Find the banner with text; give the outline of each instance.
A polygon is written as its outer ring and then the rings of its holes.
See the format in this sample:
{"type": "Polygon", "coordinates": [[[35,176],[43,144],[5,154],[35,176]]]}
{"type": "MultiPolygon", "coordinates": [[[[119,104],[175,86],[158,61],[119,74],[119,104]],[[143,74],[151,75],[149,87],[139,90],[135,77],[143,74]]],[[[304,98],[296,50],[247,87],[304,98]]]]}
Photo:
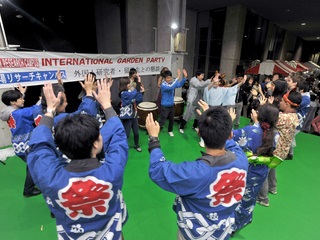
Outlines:
{"type": "Polygon", "coordinates": [[[32,85],[42,85],[45,81],[56,82],[56,73],[59,69],[62,76],[63,82],[79,81],[84,79],[85,75],[90,72],[96,73],[98,79],[110,75],[114,78],[119,77],[128,76],[130,68],[135,68],[140,75],[152,75],[159,74],[163,66],[171,67],[171,54],[160,54],[156,53],[146,54],[90,54],[68,53],[48,52],[27,52],[5,51],[0,53],[0,88],[16,87],[19,83],[25,86],[32,85]]]}

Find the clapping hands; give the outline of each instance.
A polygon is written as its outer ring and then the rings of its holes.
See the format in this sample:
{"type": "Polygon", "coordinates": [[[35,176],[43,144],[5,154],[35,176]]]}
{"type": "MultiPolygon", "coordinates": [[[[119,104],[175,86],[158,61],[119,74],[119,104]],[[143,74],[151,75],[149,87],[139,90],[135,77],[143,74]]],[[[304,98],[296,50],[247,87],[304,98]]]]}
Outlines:
{"type": "Polygon", "coordinates": [[[107,76],[105,77],[107,78],[103,78],[98,81],[97,82],[98,88],[98,93],[94,92],[93,93],[94,96],[96,100],[100,103],[103,110],[104,110],[111,107],[111,93],[110,89],[113,83],[112,77],[110,75],[109,80],[107,76]]]}

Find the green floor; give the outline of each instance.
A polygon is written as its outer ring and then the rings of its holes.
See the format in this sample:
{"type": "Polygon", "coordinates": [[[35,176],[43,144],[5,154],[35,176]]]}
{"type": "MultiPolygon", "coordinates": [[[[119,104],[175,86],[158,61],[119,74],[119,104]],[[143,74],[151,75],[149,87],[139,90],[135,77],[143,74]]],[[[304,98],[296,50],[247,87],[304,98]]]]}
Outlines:
{"type": "MultiPolygon", "coordinates": [[[[320,137],[300,132],[297,137],[297,146],[295,150],[294,160],[285,162],[277,168],[278,184],[278,195],[270,195],[270,207],[256,206],[253,222],[235,235],[232,239],[263,240],[281,240],[320,239],[318,230],[319,224],[320,206],[319,202],[320,196],[320,180],[318,176],[320,168],[320,159],[319,155],[320,137]]],[[[175,215],[172,209],[174,194],[166,192],[155,185],[148,176],[149,155],[147,149],[147,136],[145,130],[140,131],[140,143],[143,150],[140,154],[134,150],[132,140],[130,144],[129,160],[125,172],[123,190],[129,213],[129,219],[123,230],[125,240],[175,240],[177,229],[175,221],[175,215]]],[[[6,161],[6,165],[0,165],[0,180],[1,188],[0,197],[1,201],[0,208],[1,215],[0,220],[1,239],[24,239],[31,240],[46,239],[57,239],[54,219],[50,218],[50,213],[41,195],[36,197],[26,198],[22,197],[22,189],[25,173],[25,165],[20,159],[13,157],[6,161]]],[[[192,130],[189,123],[184,135],[179,133],[177,123],[175,123],[174,130],[175,137],[171,139],[164,129],[160,136],[162,148],[167,159],[177,162],[185,160],[193,160],[199,156],[201,148],[199,147],[196,132],[192,130]]],[[[242,125],[247,123],[249,119],[242,119],[242,125]]]]}

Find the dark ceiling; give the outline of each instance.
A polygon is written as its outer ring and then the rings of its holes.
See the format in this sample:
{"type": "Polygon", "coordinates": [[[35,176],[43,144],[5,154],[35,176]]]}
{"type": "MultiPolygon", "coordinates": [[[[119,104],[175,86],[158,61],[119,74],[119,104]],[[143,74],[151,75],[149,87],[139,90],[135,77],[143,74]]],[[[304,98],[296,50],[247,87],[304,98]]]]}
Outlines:
{"type": "Polygon", "coordinates": [[[198,11],[205,11],[224,7],[227,5],[231,5],[242,4],[257,14],[262,16],[279,26],[293,33],[307,41],[320,41],[320,26],[319,22],[320,10],[320,0],[282,0],[187,0],[187,8],[198,11]],[[301,23],[305,23],[306,25],[301,25],[301,23]]]}
{"type": "Polygon", "coordinates": [[[69,52],[96,52],[96,40],[94,6],[94,1],[60,0],[49,1],[43,0],[0,0],[1,5],[0,10],[3,23],[7,38],[8,44],[20,46],[19,50],[39,50],[69,52]]]}
{"type": "MultiPolygon", "coordinates": [[[[90,34],[95,35],[94,0],[89,1],[63,0],[0,0],[0,10],[7,36],[9,44],[17,44],[23,47],[28,45],[28,48],[41,49],[55,51],[58,49],[61,51],[94,52],[96,48],[96,43],[94,39],[85,37],[87,42],[86,49],[80,48],[85,35],[90,34]],[[77,46],[70,47],[70,42],[75,42],[77,46]]],[[[257,14],[262,16],[283,28],[295,34],[305,40],[316,44],[320,43],[320,25],[318,22],[320,10],[320,0],[306,0],[302,1],[286,0],[199,0],[187,0],[187,8],[197,11],[204,11],[216,9],[224,7],[228,5],[243,4],[257,14]],[[302,26],[303,21],[306,25],[302,26]]],[[[116,3],[126,1],[124,0],[110,0],[116,3]]]]}

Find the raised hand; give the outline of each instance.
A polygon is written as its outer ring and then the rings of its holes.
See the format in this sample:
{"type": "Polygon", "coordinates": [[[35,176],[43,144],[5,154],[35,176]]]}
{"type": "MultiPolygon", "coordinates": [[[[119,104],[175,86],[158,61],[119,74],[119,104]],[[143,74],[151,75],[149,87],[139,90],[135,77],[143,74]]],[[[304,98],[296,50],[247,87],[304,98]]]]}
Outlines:
{"type": "Polygon", "coordinates": [[[244,75],[242,82],[245,83],[247,79],[247,75],[244,75]]]}
{"type": "Polygon", "coordinates": [[[179,68],[177,71],[177,78],[180,79],[181,74],[181,70],[179,68]]]}
{"type": "Polygon", "coordinates": [[[57,98],[55,95],[53,91],[52,84],[50,83],[45,83],[43,87],[43,92],[46,99],[47,107],[47,109],[51,109],[51,110],[55,111],[56,109],[60,104],[60,103],[62,92],[59,92],[57,98]]]}
{"type": "Polygon", "coordinates": [[[138,73],[136,75],[138,79],[138,82],[141,82],[141,78],[138,73]]]}
{"type": "Polygon", "coordinates": [[[214,76],[211,77],[211,81],[216,81],[214,82],[219,81],[220,73],[218,72],[216,72],[214,76]]]}
{"type": "Polygon", "coordinates": [[[243,84],[245,83],[247,79],[247,75],[244,75],[243,79],[241,79],[243,80],[238,83],[238,88],[243,84]]]}
{"type": "Polygon", "coordinates": [[[110,89],[113,84],[113,80],[111,74],[109,75],[109,79],[106,73],[105,75],[105,79],[108,81],[106,82],[110,84],[109,85],[110,89]]]}
{"type": "Polygon", "coordinates": [[[219,79],[220,75],[220,73],[216,72],[214,77],[213,75],[211,78],[211,82],[208,86],[208,90],[210,90],[214,85],[220,81],[219,79]]]}
{"type": "Polygon", "coordinates": [[[146,119],[146,125],[145,125],[149,135],[153,137],[158,137],[160,130],[160,126],[158,122],[153,120],[153,114],[151,113],[149,113],[146,119]]]}
{"type": "MultiPolygon", "coordinates": [[[[209,110],[209,106],[205,101],[201,100],[197,102],[199,103],[198,104],[201,108],[203,112],[207,110],[208,108],[209,110]]],[[[199,115],[202,115],[202,112],[198,109],[196,110],[199,115]]]]}
{"type": "Polygon", "coordinates": [[[264,94],[262,88],[260,84],[258,84],[258,91],[260,94],[261,95],[264,97],[264,94]]]}
{"type": "Polygon", "coordinates": [[[86,96],[92,96],[93,94],[93,83],[95,79],[94,75],[93,75],[89,73],[85,77],[84,83],[83,84],[80,80],[79,82],[84,90],[86,91],[86,96]]]}
{"type": "Polygon", "coordinates": [[[111,107],[111,93],[110,88],[112,85],[113,81],[110,75],[110,79],[106,78],[100,79],[102,80],[97,81],[98,89],[98,93],[94,92],[93,93],[94,96],[96,100],[100,103],[103,110],[104,110],[111,107]]]}
{"type": "Polygon", "coordinates": [[[274,96],[270,96],[268,99],[268,103],[273,104],[274,100],[274,96]]]}
{"type": "Polygon", "coordinates": [[[257,123],[258,121],[258,115],[257,111],[256,111],[253,109],[252,108],[251,114],[251,118],[254,123],[257,123]]]}
{"type": "Polygon", "coordinates": [[[234,121],[236,117],[236,113],[234,108],[230,108],[228,111],[229,114],[232,120],[232,123],[234,121]]]}
{"type": "Polygon", "coordinates": [[[145,89],[143,84],[141,84],[140,89],[140,90],[141,93],[145,92],[145,89]]]}
{"type": "Polygon", "coordinates": [[[262,94],[259,98],[260,105],[264,105],[267,101],[267,97],[266,99],[262,94]]]}
{"type": "Polygon", "coordinates": [[[17,88],[23,96],[27,90],[27,88],[25,85],[24,87],[20,84],[18,84],[17,88]]]}
{"type": "Polygon", "coordinates": [[[63,82],[60,70],[58,70],[56,74],[57,79],[58,83],[58,84],[63,85],[63,82]]]}
{"type": "Polygon", "coordinates": [[[186,70],[184,68],[183,71],[184,78],[187,78],[188,75],[186,70]]]}

